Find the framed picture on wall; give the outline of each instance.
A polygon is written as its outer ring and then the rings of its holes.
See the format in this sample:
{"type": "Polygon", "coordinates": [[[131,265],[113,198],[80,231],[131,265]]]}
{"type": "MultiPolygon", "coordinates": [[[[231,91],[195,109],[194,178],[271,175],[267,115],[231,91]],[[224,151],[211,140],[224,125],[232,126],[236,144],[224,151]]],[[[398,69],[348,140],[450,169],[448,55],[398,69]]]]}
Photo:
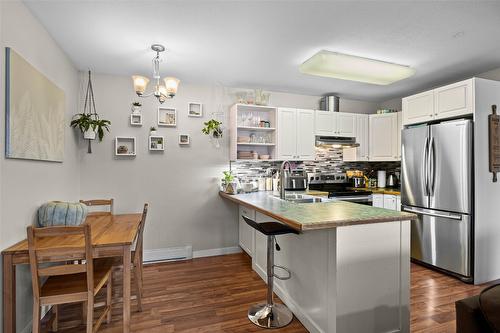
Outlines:
{"type": "Polygon", "coordinates": [[[175,108],[163,107],[158,107],[157,122],[158,126],[172,127],[176,127],[177,123],[177,113],[175,108]]]}
{"type": "Polygon", "coordinates": [[[179,136],[179,145],[189,145],[190,143],[190,136],[186,134],[182,134],[180,135],[179,136]]]}
{"type": "Polygon", "coordinates": [[[202,117],[203,115],[203,104],[201,103],[190,102],[189,104],[188,102],[188,116],[191,117],[202,117]]]}

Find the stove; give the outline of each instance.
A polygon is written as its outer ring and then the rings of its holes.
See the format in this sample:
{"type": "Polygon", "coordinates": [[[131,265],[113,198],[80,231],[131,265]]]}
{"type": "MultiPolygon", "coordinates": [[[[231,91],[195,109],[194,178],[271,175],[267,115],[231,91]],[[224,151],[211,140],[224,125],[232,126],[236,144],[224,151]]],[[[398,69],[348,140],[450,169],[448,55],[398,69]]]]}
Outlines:
{"type": "Polygon", "coordinates": [[[312,173],[308,174],[309,184],[309,190],[315,190],[329,193],[328,197],[333,201],[346,201],[368,205],[372,205],[372,193],[369,191],[361,189],[351,189],[352,185],[345,173],[312,173]]]}

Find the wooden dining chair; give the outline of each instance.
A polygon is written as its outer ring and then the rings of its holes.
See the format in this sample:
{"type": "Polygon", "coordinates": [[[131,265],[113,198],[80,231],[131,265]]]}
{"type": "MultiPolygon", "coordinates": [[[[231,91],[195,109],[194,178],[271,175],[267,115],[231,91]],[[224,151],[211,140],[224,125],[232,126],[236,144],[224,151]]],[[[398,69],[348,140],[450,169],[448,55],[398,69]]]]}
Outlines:
{"type": "Polygon", "coordinates": [[[114,199],[112,198],[110,199],[98,199],[84,200],[80,200],[80,203],[82,203],[90,207],[101,207],[108,206],[110,210],[96,211],[89,212],[88,216],[89,215],[110,215],[114,214],[114,199]]]}
{"type": "MultiPolygon", "coordinates": [[[[146,219],[149,205],[145,202],[142,215],[138,230],[136,239],[132,248],[131,259],[132,267],[134,272],[134,276],[136,291],[136,295],[138,306],[138,311],[142,311],[143,280],[143,234],[145,227],[146,219]]],[[[121,256],[120,258],[116,258],[115,266],[122,266],[123,264],[121,256]]]]}
{"type": "Polygon", "coordinates": [[[67,227],[63,226],[36,228],[29,226],[27,230],[29,257],[31,270],[33,294],[33,310],[32,333],[40,333],[40,314],[41,306],[49,305],[53,306],[55,316],[52,327],[55,332],[58,328],[58,305],[77,302],[83,302],[86,307],[86,333],[93,333],[98,330],[105,317],[110,324],[111,318],[112,284],[112,260],[100,259],[94,260],[92,252],[91,233],[90,224],[67,227]],[[94,297],[106,284],[107,296],[104,310],[94,325],[94,297]],[[70,246],[61,246],[59,242],[55,237],[74,237],[76,242],[85,241],[81,247],[70,246]],[[84,259],[84,263],[75,264],[70,262],[82,262],[84,259]]]}

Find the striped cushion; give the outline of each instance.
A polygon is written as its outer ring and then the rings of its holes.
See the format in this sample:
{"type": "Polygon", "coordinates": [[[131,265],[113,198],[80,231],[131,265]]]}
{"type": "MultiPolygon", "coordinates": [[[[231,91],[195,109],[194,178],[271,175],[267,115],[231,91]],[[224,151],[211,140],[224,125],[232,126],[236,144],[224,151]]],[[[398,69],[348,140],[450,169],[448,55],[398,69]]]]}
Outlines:
{"type": "Polygon", "coordinates": [[[86,205],[82,203],[75,203],[55,201],[44,203],[38,210],[38,227],[59,226],[76,226],[83,223],[88,213],[88,209],[86,205]]]}

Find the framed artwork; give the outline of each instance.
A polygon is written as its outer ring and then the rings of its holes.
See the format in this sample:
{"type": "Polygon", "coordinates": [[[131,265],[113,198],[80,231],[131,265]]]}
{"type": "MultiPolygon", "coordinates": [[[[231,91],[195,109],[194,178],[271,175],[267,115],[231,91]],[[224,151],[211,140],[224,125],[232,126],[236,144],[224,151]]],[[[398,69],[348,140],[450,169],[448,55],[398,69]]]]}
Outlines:
{"type": "Polygon", "coordinates": [[[186,134],[182,134],[180,135],[179,136],[179,145],[189,145],[190,143],[190,136],[186,134]]]}
{"type": "Polygon", "coordinates": [[[197,103],[191,102],[189,103],[188,104],[188,116],[191,117],[202,117],[203,115],[203,107],[202,103],[197,103]]]}
{"type": "Polygon", "coordinates": [[[162,136],[156,136],[151,135],[150,137],[149,135],[149,150],[152,151],[163,151],[164,149],[164,137],[162,136]]]}
{"type": "Polygon", "coordinates": [[[6,110],[6,137],[5,152],[6,158],[37,160],[63,162],[64,148],[65,116],[65,93],[45,76],[8,46],[5,50],[6,72],[5,104],[6,110]]]}
{"type": "Polygon", "coordinates": [[[158,108],[157,120],[158,126],[175,127],[176,127],[177,123],[177,112],[175,108],[162,107],[158,107],[158,108]]]}

